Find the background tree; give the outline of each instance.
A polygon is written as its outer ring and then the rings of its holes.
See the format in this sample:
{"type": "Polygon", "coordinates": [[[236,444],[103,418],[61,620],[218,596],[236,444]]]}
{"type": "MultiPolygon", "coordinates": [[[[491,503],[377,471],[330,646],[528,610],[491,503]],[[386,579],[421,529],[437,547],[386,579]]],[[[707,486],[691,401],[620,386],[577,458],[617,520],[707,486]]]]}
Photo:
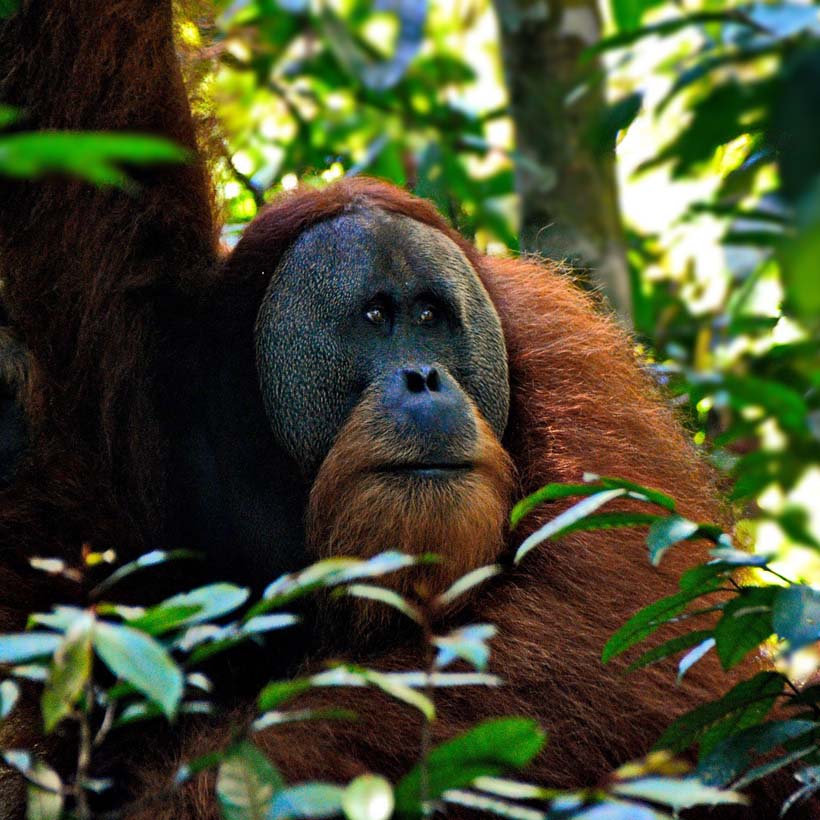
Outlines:
{"type": "Polygon", "coordinates": [[[564,259],[576,270],[583,271],[588,282],[605,295],[624,323],[630,322],[631,298],[614,165],[614,143],[618,123],[613,117],[629,115],[630,97],[625,110],[608,113],[598,60],[580,60],[586,49],[598,41],[601,34],[601,13],[595,0],[496,0],[510,109],[515,125],[516,157],[516,180],[521,209],[520,242],[522,250],[555,259],[564,259]]]}

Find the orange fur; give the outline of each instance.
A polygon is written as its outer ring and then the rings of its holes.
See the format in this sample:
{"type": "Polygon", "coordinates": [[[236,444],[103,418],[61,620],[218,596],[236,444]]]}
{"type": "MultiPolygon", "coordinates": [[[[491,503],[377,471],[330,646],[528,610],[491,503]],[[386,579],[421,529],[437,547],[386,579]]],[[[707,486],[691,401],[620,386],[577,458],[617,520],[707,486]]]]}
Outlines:
{"type": "MultiPolygon", "coordinates": [[[[421,586],[425,595],[437,595],[464,573],[497,559],[503,547],[512,486],[512,464],[487,423],[476,414],[479,434],[470,472],[443,480],[415,479],[379,471],[384,465],[412,461],[417,457],[410,443],[399,440],[394,428],[380,419],[373,411],[371,395],[360,402],[340,432],[313,485],[307,513],[308,539],[315,556],[322,558],[333,555],[369,557],[390,548],[411,554],[440,553],[441,561],[392,576],[384,581],[406,595],[421,586]]],[[[384,606],[372,608],[374,614],[384,612],[384,606]]]]}

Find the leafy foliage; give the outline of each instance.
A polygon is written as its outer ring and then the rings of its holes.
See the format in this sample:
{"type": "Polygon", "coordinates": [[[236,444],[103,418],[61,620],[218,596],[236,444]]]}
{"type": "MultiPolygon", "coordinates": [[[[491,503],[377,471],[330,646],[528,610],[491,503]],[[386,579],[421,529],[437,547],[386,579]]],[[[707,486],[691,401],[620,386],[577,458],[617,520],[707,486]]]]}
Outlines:
{"type": "MultiPolygon", "coordinates": [[[[108,735],[135,721],[178,720],[183,715],[219,711],[201,662],[267,632],[291,626],[298,619],[280,609],[297,597],[325,587],[349,593],[366,586],[368,599],[389,606],[420,623],[431,649],[428,669],[397,673],[339,663],[309,678],[270,682],[258,696],[260,716],[235,730],[235,741],[224,750],[187,763],[176,775],[178,788],[207,769],[216,769],[215,798],[226,820],[345,816],[352,820],[380,820],[427,815],[434,805],[466,805],[503,816],[529,811],[525,803],[535,798],[546,806],[539,816],[635,818],[648,811],[645,802],[674,808],[743,800],[707,767],[711,781],[661,757],[616,774],[609,788],[566,794],[546,787],[504,779],[509,772],[524,769],[545,743],[545,734],[530,718],[506,717],[486,721],[432,749],[422,742],[417,765],[394,785],[371,774],[345,784],[312,782],[289,784],[253,742],[254,733],[276,723],[356,717],[342,710],[313,711],[288,707],[294,697],[314,687],[372,687],[418,709],[428,723],[435,719],[435,691],[442,686],[495,686],[501,681],[485,673],[496,629],[490,624],[471,624],[443,636],[431,631],[431,610],[406,601],[377,583],[380,576],[430,561],[432,556],[411,557],[388,551],[369,560],[330,559],[278,579],[266,588],[261,602],[250,602],[247,591],[228,584],[214,584],[174,595],[149,608],[102,600],[128,574],[181,558],[175,553],[154,553],[115,570],[94,588],[96,599],[88,609],[58,605],[49,613],[34,613],[28,632],[0,637],[0,653],[9,675],[0,685],[2,717],[13,719],[20,696],[19,680],[39,681],[44,730],[49,734],[72,723],[78,726],[78,770],[58,773],[31,750],[6,750],[5,763],[23,774],[29,783],[29,816],[57,820],[66,808],[79,817],[93,818],[91,795],[114,785],[88,776],[93,755],[102,750],[108,735]],[[475,668],[474,673],[440,671],[458,659],[475,668]],[[96,655],[114,678],[91,662],[96,655]]],[[[733,730],[757,726],[785,685],[782,675],[764,672],[715,703],[674,723],[660,744],[682,749],[708,731],[712,746],[734,736],[733,730]]],[[[584,502],[597,498],[600,506],[625,494],[672,514],[672,500],[634,484],[590,476],[591,484],[547,491],[558,499],[580,494],[584,502]]],[[[747,770],[751,752],[810,734],[815,724],[802,722],[733,750],[733,771],[747,770]]],[[[501,571],[493,566],[470,573],[428,606],[446,606],[456,596],[501,571]]],[[[60,567],[49,559],[32,559],[32,565],[76,579],[100,567],[60,567]]],[[[683,592],[686,603],[714,589],[724,571],[683,592]]],[[[610,649],[612,656],[636,641],[634,632],[610,649]]],[[[591,507],[576,508],[574,521],[595,517],[591,507]]],[[[668,608],[652,620],[653,630],[669,620],[668,608]]],[[[667,646],[666,653],[679,651],[683,645],[667,646]]]]}

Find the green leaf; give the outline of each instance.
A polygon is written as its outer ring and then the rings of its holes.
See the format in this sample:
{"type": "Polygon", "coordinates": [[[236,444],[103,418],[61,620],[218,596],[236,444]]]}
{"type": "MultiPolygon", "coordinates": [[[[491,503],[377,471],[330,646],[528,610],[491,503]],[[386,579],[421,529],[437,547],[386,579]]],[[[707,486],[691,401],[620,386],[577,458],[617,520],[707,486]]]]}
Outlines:
{"type": "Polygon", "coordinates": [[[276,796],[270,811],[267,816],[267,820],[296,820],[300,818],[325,818],[343,814],[342,801],[344,790],[335,784],[316,782],[309,782],[287,788],[279,792],[276,796]]]}
{"type": "Polygon", "coordinates": [[[94,630],[93,643],[96,652],[114,674],[132,685],[161,707],[166,716],[171,717],[175,714],[183,693],[184,681],[182,673],[165,649],[153,638],[127,626],[115,625],[100,621],[94,630]]]}
{"type": "Polygon", "coordinates": [[[761,407],[776,418],[783,427],[798,432],[805,432],[808,408],[804,399],[797,391],[778,381],[749,376],[737,377],[725,375],[721,378],[723,388],[729,391],[733,403],[742,408],[748,406],[761,407]]]}
{"type": "Polygon", "coordinates": [[[268,711],[256,718],[251,725],[251,729],[254,733],[261,732],[273,726],[281,726],[299,722],[322,721],[356,721],[358,716],[356,712],[346,709],[328,708],[326,709],[293,709],[285,711],[268,711]]]}
{"type": "Polygon", "coordinates": [[[695,647],[680,660],[678,666],[677,683],[680,683],[683,678],[689,670],[707,654],[715,645],[714,637],[710,637],[703,640],[699,645],[695,647]]]}
{"type": "Polygon", "coordinates": [[[620,478],[608,476],[599,476],[595,474],[587,473],[583,476],[585,481],[596,481],[603,487],[607,489],[621,488],[626,489],[631,497],[640,500],[646,500],[671,512],[675,511],[676,503],[670,496],[660,491],[620,478]]]}
{"type": "Polygon", "coordinates": [[[366,584],[352,584],[345,589],[346,594],[355,597],[379,602],[395,609],[417,623],[422,623],[422,617],[418,610],[410,604],[400,595],[394,591],[378,586],[366,584]]]}
{"type": "Polygon", "coordinates": [[[0,720],[6,718],[14,708],[19,698],[20,692],[18,684],[12,680],[5,680],[0,683],[0,720]]]}
{"type": "Polygon", "coordinates": [[[668,806],[676,811],[700,805],[744,804],[749,801],[742,795],[733,791],[726,791],[702,782],[697,778],[691,777],[683,778],[647,777],[613,784],[612,791],[616,794],[630,798],[643,800],[668,806]]]}
{"type": "Polygon", "coordinates": [[[697,645],[711,637],[711,631],[705,630],[699,630],[673,638],[646,652],[628,666],[626,672],[631,672],[669,657],[679,652],[697,645]]]}
{"type": "Polygon", "coordinates": [[[16,134],[0,137],[0,174],[15,177],[32,178],[51,173],[66,173],[102,186],[131,187],[128,179],[119,164],[155,165],[161,163],[178,163],[188,160],[188,152],[167,140],[152,136],[118,133],[94,133],[43,131],[16,134]]]}
{"type": "Polygon", "coordinates": [[[650,527],[647,537],[647,545],[649,549],[650,560],[653,565],[657,566],[666,550],[679,542],[693,537],[699,530],[698,524],[680,516],[675,515],[655,521],[650,527]]]}
{"type": "Polygon", "coordinates": [[[276,769],[262,752],[249,741],[243,741],[229,750],[219,767],[216,784],[217,800],[224,820],[266,820],[276,794],[284,788],[284,782],[276,769]]]}
{"type": "Polygon", "coordinates": [[[312,687],[311,678],[299,678],[291,680],[272,682],[265,686],[258,696],[257,702],[259,710],[263,712],[270,711],[278,708],[312,687]]]}
{"type": "Polygon", "coordinates": [[[612,0],[611,5],[613,17],[619,32],[631,32],[638,28],[645,12],[654,7],[662,5],[663,0],[612,0]]]}
{"type": "Polygon", "coordinates": [[[664,493],[626,480],[588,473],[584,475],[585,484],[550,483],[520,501],[514,506],[510,516],[511,527],[515,528],[522,519],[543,503],[575,496],[593,496],[604,490],[623,489],[633,498],[648,501],[671,511],[675,510],[675,501],[664,493]]]}
{"type": "Polygon", "coordinates": [[[395,699],[408,704],[419,710],[429,722],[435,719],[435,709],[431,700],[425,695],[417,691],[395,678],[376,671],[359,667],[347,667],[353,674],[359,676],[366,682],[381,690],[395,699]]]}
{"type": "Polygon", "coordinates": [[[95,620],[91,613],[86,613],[72,624],[53,657],[47,682],[41,698],[41,707],[45,731],[49,734],[65,716],[69,714],[78,700],[91,674],[92,660],[92,636],[95,620]]]}
{"type": "Polygon", "coordinates": [[[464,594],[493,577],[502,572],[502,567],[496,564],[481,567],[468,573],[460,578],[449,588],[435,599],[435,607],[447,607],[464,594]]]}
{"type": "Polygon", "coordinates": [[[723,576],[731,573],[734,568],[720,561],[714,561],[706,564],[693,567],[683,573],[679,581],[679,587],[682,593],[703,594],[713,590],[723,582],[723,576]]]}
{"type": "Polygon", "coordinates": [[[654,633],[660,627],[682,613],[691,601],[713,590],[720,582],[718,578],[712,577],[689,590],[680,592],[654,602],[636,613],[619,629],[608,640],[602,652],[602,662],[606,663],[654,633]]]}
{"type": "Polygon", "coordinates": [[[187,623],[189,618],[201,612],[202,607],[198,605],[182,606],[169,606],[163,603],[127,620],[129,626],[154,636],[162,634],[187,623]]]}
{"type": "Polygon", "coordinates": [[[27,785],[27,809],[26,820],[57,820],[61,817],[64,799],[60,791],[62,787],[62,782],[57,772],[39,760],[34,762],[30,774],[31,779],[42,785],[42,788],[29,781],[27,785]]]}
{"type": "Polygon", "coordinates": [[[0,752],[0,754],[7,765],[15,769],[24,775],[27,781],[27,820],[57,820],[61,815],[63,803],[62,790],[62,782],[58,774],[43,762],[32,758],[30,751],[12,749],[0,752]]]}
{"type": "Polygon", "coordinates": [[[788,642],[790,651],[794,651],[820,639],[820,592],[808,586],[802,585],[794,585],[778,589],[773,603],[772,626],[775,633],[788,642]]]}
{"type": "Polygon", "coordinates": [[[45,626],[60,632],[66,632],[78,619],[86,617],[86,611],[78,607],[64,606],[55,606],[51,613],[34,613],[29,616],[28,621],[28,626],[36,625],[45,626]]]}
{"type": "Polygon", "coordinates": [[[817,744],[809,739],[804,747],[777,757],[751,769],[735,783],[737,788],[745,788],[750,784],[760,779],[766,778],[776,772],[809,755],[815,755],[817,751],[817,744]]]}
{"type": "Polygon", "coordinates": [[[741,589],[740,593],[724,605],[723,614],[714,631],[717,653],[722,665],[725,670],[733,668],[750,652],[771,636],[774,631],[772,620],[772,606],[778,590],[773,587],[746,587],[741,589]]]}
{"type": "Polygon", "coordinates": [[[486,669],[489,661],[490,649],[487,642],[497,634],[497,628],[491,624],[476,624],[454,630],[447,635],[433,638],[433,644],[439,649],[435,663],[436,668],[444,668],[460,657],[475,668],[481,671],[486,669]]]}
{"type": "Polygon", "coordinates": [[[761,672],[749,680],[742,681],[719,700],[704,704],[685,714],[673,722],[662,735],[655,745],[655,749],[667,749],[676,753],[685,750],[695,742],[700,741],[702,755],[709,754],[712,748],[725,737],[762,721],[784,688],[783,676],[773,672],[761,672]]]}
{"type": "Polygon", "coordinates": [[[187,650],[192,650],[188,663],[195,664],[259,635],[269,631],[285,628],[299,622],[299,617],[289,613],[277,613],[269,615],[254,616],[243,623],[237,621],[220,628],[210,624],[193,627],[187,631],[177,645],[187,650]]]}
{"type": "Polygon", "coordinates": [[[562,529],[554,538],[560,538],[575,532],[584,531],[599,531],[620,528],[649,526],[659,520],[658,516],[654,514],[638,512],[612,512],[608,513],[593,513],[562,529]]]}
{"type": "Polygon", "coordinates": [[[707,23],[726,23],[729,18],[729,13],[725,11],[707,11],[692,13],[682,16],[669,19],[633,30],[623,31],[599,41],[585,50],[582,55],[582,60],[590,60],[596,55],[606,51],[623,48],[650,36],[667,36],[675,34],[679,31],[690,26],[707,23]]]}
{"type": "MultiPolygon", "coordinates": [[[[466,807],[471,810],[467,816],[484,817],[494,815],[512,820],[548,820],[549,816],[543,811],[519,804],[464,789],[449,789],[443,793],[441,799],[447,804],[466,807]]],[[[455,812],[455,816],[462,816],[461,812],[455,812]]],[[[627,820],[637,820],[631,816],[627,820]]],[[[580,815],[572,815],[574,819],[580,815]]]]}
{"type": "Polygon", "coordinates": [[[415,565],[432,561],[434,557],[429,555],[413,556],[394,551],[386,551],[366,560],[344,557],[334,557],[316,563],[297,573],[285,574],[273,582],[263,591],[263,600],[252,606],[245,617],[249,618],[268,611],[320,588],[331,587],[357,580],[381,576],[415,565]]]}
{"type": "Polygon", "coordinates": [[[196,612],[179,621],[179,625],[188,625],[213,620],[233,611],[243,605],[248,598],[250,593],[248,589],[227,583],[216,583],[208,585],[168,598],[152,610],[146,613],[146,618],[151,611],[166,609],[176,609],[180,607],[196,607],[196,612]]]}
{"type": "Polygon", "coordinates": [[[600,487],[589,484],[572,484],[552,483],[543,487],[515,504],[510,515],[511,528],[515,528],[520,522],[525,517],[537,507],[546,502],[576,496],[589,496],[600,492],[600,487]]]}
{"type": "Polygon", "coordinates": [[[813,721],[803,720],[784,720],[764,723],[744,730],[728,737],[719,743],[699,761],[697,771],[700,778],[707,784],[722,786],[736,780],[750,765],[754,756],[766,755],[783,744],[815,731],[818,727],[813,721]]]}
{"type": "Polygon", "coordinates": [[[557,789],[547,788],[505,778],[487,776],[477,778],[472,785],[473,788],[499,796],[517,800],[551,800],[565,794],[557,789]]]}
{"type": "Polygon", "coordinates": [[[593,120],[584,136],[587,143],[593,151],[599,154],[615,151],[619,132],[629,127],[640,111],[643,100],[643,92],[634,92],[624,96],[610,104],[603,107],[596,113],[593,120]]]}
{"type": "Polygon", "coordinates": [[[53,654],[62,641],[62,636],[53,633],[43,632],[26,632],[28,633],[10,634],[0,636],[0,663],[4,664],[8,663],[16,664],[53,654]]]}
{"type": "MultiPolygon", "coordinates": [[[[509,717],[488,720],[433,749],[429,754],[427,790],[429,799],[434,800],[447,790],[469,786],[478,776],[497,776],[505,774],[509,769],[520,769],[529,764],[545,743],[545,736],[534,720],[509,717]]],[[[395,792],[397,813],[402,814],[418,815],[420,811],[422,769],[417,765],[396,785],[395,792]]]]}
{"type": "Polygon", "coordinates": [[[627,490],[620,488],[598,492],[572,506],[541,527],[525,539],[516,552],[514,562],[519,563],[531,550],[548,539],[554,537],[570,526],[582,520],[605,504],[614,499],[626,495],[627,490]]]}
{"type": "Polygon", "coordinates": [[[16,14],[19,8],[19,0],[0,0],[0,19],[11,17],[16,14]]]}
{"type": "Polygon", "coordinates": [[[400,25],[398,40],[392,58],[374,62],[359,44],[342,18],[330,6],[320,5],[318,21],[323,31],[325,42],[343,69],[367,87],[378,92],[384,92],[394,87],[401,80],[423,43],[427,6],[426,2],[394,4],[392,8],[397,13],[400,25]]]}
{"type": "Polygon", "coordinates": [[[93,590],[92,594],[95,598],[111,587],[137,571],[171,561],[186,559],[201,559],[202,557],[199,553],[188,550],[177,550],[171,551],[155,550],[141,556],[135,560],[124,565],[112,573],[109,577],[105,579],[93,590]]]}
{"type": "Polygon", "coordinates": [[[388,820],[393,812],[395,801],[391,784],[383,777],[368,774],[360,776],[349,783],[341,798],[341,803],[345,816],[350,820],[388,820]]]}

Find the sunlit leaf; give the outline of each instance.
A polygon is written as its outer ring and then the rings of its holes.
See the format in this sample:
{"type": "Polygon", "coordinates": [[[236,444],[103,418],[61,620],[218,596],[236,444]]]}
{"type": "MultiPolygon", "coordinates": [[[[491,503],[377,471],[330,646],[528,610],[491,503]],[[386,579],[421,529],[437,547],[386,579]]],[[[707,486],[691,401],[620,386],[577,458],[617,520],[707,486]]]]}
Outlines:
{"type": "Polygon", "coordinates": [[[8,716],[18,701],[20,692],[18,684],[12,680],[5,680],[0,683],[0,721],[8,716]]]}
{"type": "Polygon", "coordinates": [[[350,596],[379,602],[400,612],[410,619],[418,623],[422,622],[422,617],[418,610],[410,604],[400,595],[394,591],[373,585],[361,584],[352,584],[344,590],[350,596]]]}
{"type": "Polygon", "coordinates": [[[342,800],[344,789],[334,784],[317,782],[310,782],[289,787],[279,792],[274,799],[273,804],[267,816],[267,820],[296,820],[300,818],[326,818],[342,814],[342,800]]]}
{"type": "Polygon", "coordinates": [[[201,613],[202,605],[187,605],[171,606],[163,603],[147,610],[142,610],[134,617],[128,619],[128,624],[134,628],[152,635],[157,636],[190,622],[191,618],[201,613]]]}
{"type": "Polygon", "coordinates": [[[183,693],[184,679],[181,671],[164,648],[154,639],[148,635],[126,626],[115,625],[100,621],[94,629],[93,640],[95,651],[114,674],[129,683],[157,704],[167,716],[171,717],[175,714],[183,693]]]}
{"type": "Polygon", "coordinates": [[[268,586],[263,593],[263,600],[251,607],[245,618],[253,617],[275,608],[320,588],[331,587],[350,582],[385,575],[417,564],[433,561],[434,557],[429,555],[413,556],[393,551],[386,551],[366,560],[344,557],[334,557],[316,563],[299,572],[283,575],[268,586]]]}
{"type": "Polygon", "coordinates": [[[91,675],[92,655],[92,636],[95,622],[92,614],[86,613],[72,624],[66,633],[63,641],[54,654],[51,665],[48,679],[41,698],[41,707],[45,731],[50,733],[58,723],[71,712],[91,675]]]}
{"type": "Polygon", "coordinates": [[[679,683],[690,669],[698,662],[705,657],[708,652],[715,646],[715,640],[712,636],[703,640],[699,645],[695,647],[680,660],[678,666],[677,682],[679,683]]]}
{"type": "Polygon", "coordinates": [[[611,787],[614,793],[626,797],[639,799],[668,806],[676,811],[700,805],[743,804],[748,802],[747,798],[737,792],[724,790],[704,783],[697,778],[676,778],[648,777],[635,780],[616,783],[611,787]]]}
{"type": "Polygon", "coordinates": [[[29,626],[36,625],[45,626],[61,632],[66,632],[79,619],[86,617],[86,611],[78,607],[62,606],[55,606],[51,613],[34,613],[29,616],[28,623],[29,626]]]}
{"type": "Polygon", "coordinates": [[[341,803],[345,816],[350,820],[388,820],[393,812],[395,801],[391,784],[382,777],[375,775],[363,775],[350,782],[341,797],[341,803]]]}
{"type": "Polygon", "coordinates": [[[573,820],[668,820],[668,815],[660,813],[647,807],[637,804],[612,800],[598,804],[572,815],[573,820]]]}
{"type": "Polygon", "coordinates": [[[511,527],[516,527],[520,521],[541,504],[551,501],[576,496],[589,496],[600,492],[600,487],[589,484],[572,484],[550,483],[515,504],[510,515],[511,527]]]}
{"type": "Polygon", "coordinates": [[[135,560],[120,567],[93,589],[93,594],[97,596],[130,575],[137,571],[171,561],[187,559],[201,559],[201,554],[188,550],[177,550],[171,551],[155,550],[141,556],[135,560]]]}
{"type": "Polygon", "coordinates": [[[711,630],[699,630],[675,637],[646,652],[630,664],[626,671],[630,672],[652,664],[700,644],[711,637],[711,630]]]}
{"type": "Polygon", "coordinates": [[[694,522],[680,516],[671,516],[656,521],[650,526],[647,538],[647,545],[649,549],[650,560],[653,565],[657,566],[668,548],[695,535],[700,527],[694,522]]]}
{"type": "Polygon", "coordinates": [[[462,789],[448,789],[440,796],[445,803],[466,807],[479,816],[486,816],[493,815],[511,820],[549,820],[546,812],[524,805],[462,789]]]}
{"type": "Polygon", "coordinates": [[[284,788],[284,782],[276,769],[263,753],[249,741],[245,741],[229,750],[219,767],[216,784],[216,794],[220,809],[225,820],[266,820],[276,794],[284,788]]]}
{"type": "MultiPolygon", "coordinates": [[[[182,593],[167,599],[145,615],[146,619],[151,611],[156,615],[164,610],[175,609],[182,607],[196,607],[196,612],[178,621],[178,625],[188,625],[213,620],[233,611],[243,605],[248,598],[250,593],[248,589],[227,583],[215,583],[182,593]]],[[[139,621],[131,624],[139,628],[139,621]]]]}
{"type": "Polygon", "coordinates": [[[0,636],[0,663],[7,663],[16,664],[53,654],[62,641],[62,636],[49,632],[26,632],[28,633],[10,634],[0,636]]]}
{"type": "Polygon", "coordinates": [[[61,790],[62,782],[57,772],[38,759],[33,764],[29,778],[34,781],[27,784],[27,807],[26,820],[57,820],[61,817],[64,800],[61,790]]]}
{"type": "Polygon", "coordinates": [[[514,562],[519,563],[531,550],[545,541],[558,535],[567,528],[591,514],[605,504],[614,499],[626,495],[627,490],[620,488],[601,491],[577,503],[541,527],[525,539],[516,551],[514,562]]]}
{"type": "Polygon", "coordinates": [[[446,667],[459,658],[465,661],[475,668],[483,671],[487,667],[490,655],[490,648],[487,642],[497,634],[497,628],[491,624],[475,624],[455,630],[444,636],[433,637],[433,643],[438,649],[435,665],[440,669],[446,667]]]}
{"type": "Polygon", "coordinates": [[[495,564],[481,567],[468,573],[460,578],[449,588],[435,599],[435,605],[438,607],[447,607],[460,597],[486,581],[502,572],[502,566],[495,564]]]}
{"type": "Polygon", "coordinates": [[[264,712],[276,709],[295,697],[311,688],[312,683],[310,678],[299,678],[291,680],[271,682],[267,685],[258,696],[257,702],[259,710],[264,712]]]}
{"type": "Polygon", "coordinates": [[[550,800],[563,793],[559,790],[498,777],[483,776],[476,779],[473,784],[473,788],[507,798],[519,800],[550,800]]]}

